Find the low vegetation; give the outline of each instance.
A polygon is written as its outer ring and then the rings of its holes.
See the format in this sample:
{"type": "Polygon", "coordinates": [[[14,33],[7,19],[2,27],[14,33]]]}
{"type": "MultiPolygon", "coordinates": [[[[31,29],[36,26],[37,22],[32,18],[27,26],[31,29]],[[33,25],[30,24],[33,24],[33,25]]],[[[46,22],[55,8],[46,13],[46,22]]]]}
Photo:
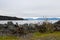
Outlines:
{"type": "Polygon", "coordinates": [[[43,24],[38,24],[40,25],[36,24],[29,24],[25,23],[27,24],[24,24],[20,25],[22,24],[18,25],[18,23],[14,24],[12,23],[14,22],[7,22],[7,24],[0,24],[0,40],[39,40],[37,39],[42,40],[50,40],[50,38],[53,40],[57,39],[55,40],[59,39],[60,40],[59,36],[60,38],[60,21],[58,21],[54,23],[53,24],[49,22],[43,22],[43,24]]]}

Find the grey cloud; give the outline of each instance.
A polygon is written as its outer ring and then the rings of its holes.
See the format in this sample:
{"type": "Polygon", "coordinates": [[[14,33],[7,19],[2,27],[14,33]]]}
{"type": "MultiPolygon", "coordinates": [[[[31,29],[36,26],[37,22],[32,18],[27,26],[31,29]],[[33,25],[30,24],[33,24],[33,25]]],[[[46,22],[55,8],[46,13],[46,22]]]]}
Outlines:
{"type": "Polygon", "coordinates": [[[11,16],[24,17],[31,17],[29,16],[34,17],[47,16],[59,16],[60,14],[60,0],[0,0],[0,15],[7,15],[11,16]]]}

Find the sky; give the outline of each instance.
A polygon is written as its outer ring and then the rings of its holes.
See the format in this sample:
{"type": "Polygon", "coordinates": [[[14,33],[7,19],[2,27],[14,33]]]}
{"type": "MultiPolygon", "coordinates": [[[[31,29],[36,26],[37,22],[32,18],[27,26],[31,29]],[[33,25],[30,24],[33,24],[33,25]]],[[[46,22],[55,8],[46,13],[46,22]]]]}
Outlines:
{"type": "Polygon", "coordinates": [[[23,17],[41,17],[45,16],[50,17],[60,17],[60,0],[0,0],[0,15],[9,16],[23,17]]]}

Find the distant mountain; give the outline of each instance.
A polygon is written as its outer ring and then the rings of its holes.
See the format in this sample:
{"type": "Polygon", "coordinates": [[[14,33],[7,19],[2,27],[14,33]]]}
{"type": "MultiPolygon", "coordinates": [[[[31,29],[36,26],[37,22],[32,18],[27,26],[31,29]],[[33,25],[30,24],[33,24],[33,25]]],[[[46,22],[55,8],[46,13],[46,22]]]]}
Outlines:
{"type": "Polygon", "coordinates": [[[58,18],[52,18],[54,17],[48,18],[50,17],[46,18],[40,18],[42,17],[38,18],[35,18],[37,19],[31,18],[26,18],[29,20],[47,20],[45,19],[50,20],[60,20],[60,18],[56,17],[58,18]]]}
{"type": "Polygon", "coordinates": [[[8,16],[4,16],[0,15],[0,20],[25,20],[22,18],[20,18],[8,16]]]}
{"type": "Polygon", "coordinates": [[[32,18],[23,18],[29,20],[35,20],[32,18]]]}
{"type": "Polygon", "coordinates": [[[38,18],[34,20],[47,20],[45,19],[50,20],[60,20],[60,18],[55,18],[51,17],[53,18],[38,18]]]}

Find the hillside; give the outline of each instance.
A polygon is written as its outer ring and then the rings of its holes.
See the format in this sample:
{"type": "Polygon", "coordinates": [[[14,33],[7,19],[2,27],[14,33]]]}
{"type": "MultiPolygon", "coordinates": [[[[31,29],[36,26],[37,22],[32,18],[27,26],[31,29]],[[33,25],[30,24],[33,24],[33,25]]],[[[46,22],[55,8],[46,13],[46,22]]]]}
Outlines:
{"type": "Polygon", "coordinates": [[[8,16],[1,16],[0,14],[0,20],[25,20],[22,18],[20,18],[8,16]]]}

